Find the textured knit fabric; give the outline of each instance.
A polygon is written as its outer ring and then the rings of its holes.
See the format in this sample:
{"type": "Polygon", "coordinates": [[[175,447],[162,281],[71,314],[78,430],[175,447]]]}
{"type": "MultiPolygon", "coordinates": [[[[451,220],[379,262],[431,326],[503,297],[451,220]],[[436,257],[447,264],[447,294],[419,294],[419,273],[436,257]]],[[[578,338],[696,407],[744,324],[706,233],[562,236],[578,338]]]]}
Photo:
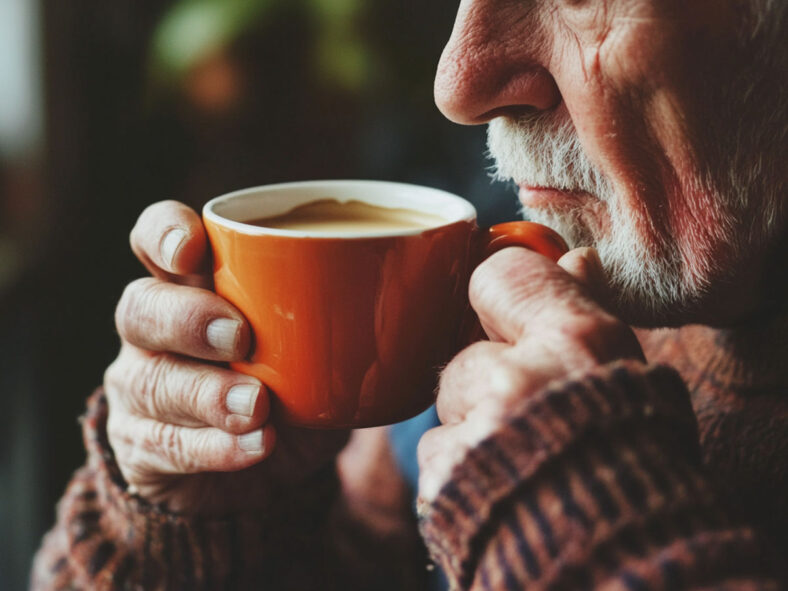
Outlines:
{"type": "Polygon", "coordinates": [[[335,473],[319,475],[303,489],[310,497],[280,499],[270,514],[235,514],[222,518],[198,519],[170,513],[128,492],[106,439],[106,401],[99,392],[92,397],[83,428],[89,463],[76,473],[58,507],[58,526],[47,535],[35,562],[32,583],[32,589],[257,589],[263,580],[274,588],[299,590],[321,588],[327,568],[322,538],[328,513],[337,490],[335,473]]]}
{"type": "MultiPolygon", "coordinates": [[[[672,368],[631,362],[614,364],[574,380],[559,382],[521,403],[504,426],[469,454],[434,503],[421,506],[421,531],[432,554],[457,589],[783,589],[779,569],[787,560],[782,548],[786,530],[788,402],[781,342],[776,335],[728,342],[731,336],[699,328],[658,333],[646,349],[649,359],[670,362],[672,368]],[[773,354],[766,360],[764,341],[773,354]]],[[[325,509],[335,501],[338,488],[334,472],[317,475],[309,498],[285,499],[276,514],[231,515],[213,519],[175,515],[127,493],[105,436],[106,408],[102,396],[95,396],[84,424],[89,461],[75,476],[59,506],[57,526],[47,536],[34,564],[33,589],[350,589],[336,572],[333,549],[340,541],[325,509]]],[[[378,583],[354,587],[416,589],[418,583],[391,584],[399,579],[381,568],[378,583]]],[[[378,462],[383,473],[372,490],[389,490],[384,477],[399,478],[388,462],[378,462]]],[[[352,535],[371,547],[374,536],[352,535]]],[[[360,560],[376,560],[370,554],[356,553],[360,560]]]]}
{"type": "Polygon", "coordinates": [[[659,331],[649,337],[649,359],[670,363],[683,377],[691,394],[692,405],[698,421],[702,463],[729,511],[763,530],[788,571],[788,321],[781,319],[735,332],[719,331],[694,325],[680,330],[659,331]]]}
{"type": "Polygon", "coordinates": [[[406,589],[417,591],[425,588],[427,558],[417,533],[415,517],[410,510],[410,496],[404,483],[390,480],[397,468],[388,446],[377,446],[363,461],[374,462],[380,474],[365,485],[380,492],[378,499],[343,480],[341,494],[336,470],[330,466],[299,486],[299,493],[273,499],[271,511],[240,513],[216,517],[180,515],[151,504],[128,491],[106,437],[107,402],[100,390],[89,399],[87,415],[82,420],[84,441],[88,452],[88,463],[75,474],[58,506],[57,524],[47,536],[34,561],[31,588],[37,590],[114,590],[118,589],[151,590],[247,590],[375,589],[382,591],[406,589]]]}
{"type": "Polygon", "coordinates": [[[454,589],[496,589],[779,589],[774,555],[753,530],[732,520],[701,471],[697,428],[687,391],[678,375],[666,366],[644,367],[635,362],[614,364],[578,380],[560,383],[521,403],[504,428],[472,450],[433,503],[421,507],[422,531],[436,561],[444,568],[454,589]]]}

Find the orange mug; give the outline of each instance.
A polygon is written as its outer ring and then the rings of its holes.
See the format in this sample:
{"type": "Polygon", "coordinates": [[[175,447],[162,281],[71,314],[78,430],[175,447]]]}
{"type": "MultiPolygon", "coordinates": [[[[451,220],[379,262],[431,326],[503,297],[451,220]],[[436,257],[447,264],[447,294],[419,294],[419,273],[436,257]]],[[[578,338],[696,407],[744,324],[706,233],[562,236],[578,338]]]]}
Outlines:
{"type": "Polygon", "coordinates": [[[202,214],[214,256],[215,292],[234,304],[250,323],[253,333],[253,350],[246,362],[230,364],[234,370],[257,377],[271,390],[274,413],[282,422],[310,428],[358,428],[394,423],[416,415],[433,403],[438,371],[462,346],[460,332],[468,311],[467,288],[471,269],[491,252],[512,245],[526,246],[556,260],[568,249],[562,239],[548,228],[527,222],[512,222],[492,227],[486,234],[477,228],[475,207],[460,197],[436,189],[397,183],[353,180],[299,182],[253,188],[215,198],[206,204],[202,214]],[[445,223],[424,229],[367,234],[308,232],[267,228],[244,223],[249,220],[277,216],[309,202],[329,198],[342,201],[357,200],[382,207],[414,209],[444,219],[445,223]]]}

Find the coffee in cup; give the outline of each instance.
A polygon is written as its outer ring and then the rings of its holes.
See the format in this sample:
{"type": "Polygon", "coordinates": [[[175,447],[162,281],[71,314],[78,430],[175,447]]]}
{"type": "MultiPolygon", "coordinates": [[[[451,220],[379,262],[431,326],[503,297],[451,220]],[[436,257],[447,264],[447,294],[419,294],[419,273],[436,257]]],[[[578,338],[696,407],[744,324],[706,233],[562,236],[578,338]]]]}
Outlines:
{"type": "Polygon", "coordinates": [[[359,200],[352,200],[344,202],[326,198],[300,205],[285,213],[274,216],[250,220],[245,223],[275,229],[291,230],[320,233],[327,232],[369,233],[370,234],[423,229],[443,225],[446,220],[439,216],[412,209],[379,207],[359,200]]]}
{"type": "Polygon", "coordinates": [[[477,226],[474,206],[459,197],[433,188],[376,181],[313,181],[247,189],[213,199],[204,208],[203,217],[214,256],[215,291],[236,306],[249,321],[253,334],[252,353],[247,361],[230,364],[233,369],[259,378],[270,389],[276,420],[311,428],[358,428],[393,423],[418,414],[433,402],[438,372],[465,343],[462,336],[469,317],[467,290],[470,273],[485,251],[515,244],[530,247],[556,259],[567,249],[558,236],[544,227],[522,221],[495,227],[483,234],[477,226]]]}

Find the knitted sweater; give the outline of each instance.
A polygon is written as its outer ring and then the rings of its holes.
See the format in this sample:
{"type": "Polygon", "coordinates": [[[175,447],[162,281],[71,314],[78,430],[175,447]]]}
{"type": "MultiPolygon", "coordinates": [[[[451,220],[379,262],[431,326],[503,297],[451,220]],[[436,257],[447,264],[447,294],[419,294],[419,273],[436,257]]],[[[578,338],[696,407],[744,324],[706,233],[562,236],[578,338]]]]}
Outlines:
{"type": "MultiPolygon", "coordinates": [[[[555,384],[523,402],[501,429],[470,452],[434,501],[419,507],[422,535],[433,557],[456,589],[784,589],[788,454],[788,400],[783,368],[731,363],[731,344],[708,330],[658,333],[648,349],[651,360],[672,361],[672,366],[619,362],[580,377],[555,384]]],[[[336,474],[318,474],[308,496],[283,500],[277,512],[210,518],[172,514],[127,492],[105,435],[106,404],[99,394],[92,399],[84,427],[89,462],[75,476],[59,506],[57,524],[47,536],[34,564],[32,589],[352,589],[353,563],[341,562],[347,553],[335,552],[343,539],[329,508],[336,506],[336,474]]],[[[367,583],[359,588],[389,589],[393,579],[405,590],[416,586],[382,573],[378,584],[367,583]]]]}

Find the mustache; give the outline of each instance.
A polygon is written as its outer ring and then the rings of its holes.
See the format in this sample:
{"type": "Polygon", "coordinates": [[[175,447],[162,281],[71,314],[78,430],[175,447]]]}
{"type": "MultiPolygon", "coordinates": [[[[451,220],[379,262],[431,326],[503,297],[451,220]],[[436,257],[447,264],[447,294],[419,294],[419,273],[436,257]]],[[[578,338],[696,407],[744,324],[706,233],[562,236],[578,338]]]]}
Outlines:
{"type": "Polygon", "coordinates": [[[571,119],[567,117],[555,117],[553,113],[537,113],[514,119],[499,116],[488,124],[487,139],[488,155],[494,162],[491,168],[492,179],[500,181],[513,181],[517,184],[558,189],[563,191],[588,193],[606,201],[612,192],[610,184],[598,168],[590,161],[581,144],[571,119]]]}

